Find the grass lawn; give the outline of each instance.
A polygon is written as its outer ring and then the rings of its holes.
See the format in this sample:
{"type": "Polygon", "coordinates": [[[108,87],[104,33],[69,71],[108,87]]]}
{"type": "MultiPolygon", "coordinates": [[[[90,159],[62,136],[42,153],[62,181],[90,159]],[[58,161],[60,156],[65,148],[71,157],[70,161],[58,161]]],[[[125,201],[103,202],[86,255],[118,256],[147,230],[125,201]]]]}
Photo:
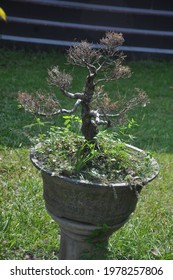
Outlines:
{"type": "MultiPolygon", "coordinates": [[[[34,92],[38,90],[51,91],[46,82],[47,74],[47,69],[56,64],[62,65],[65,61],[63,54],[53,52],[47,53],[41,52],[37,53],[20,51],[11,51],[1,48],[0,53],[0,209],[0,229],[1,233],[0,252],[0,259],[58,259],[60,236],[59,228],[46,212],[42,195],[42,181],[40,175],[29,161],[29,150],[30,144],[27,134],[31,135],[39,131],[39,127],[34,125],[36,121],[34,117],[26,113],[18,108],[17,95],[19,91],[25,91],[34,92]]],[[[149,94],[150,104],[145,108],[137,108],[130,116],[138,122],[139,126],[132,129],[135,136],[134,145],[152,152],[160,166],[160,174],[156,180],[143,189],[135,212],[125,226],[110,237],[108,259],[173,259],[173,61],[166,62],[152,61],[142,61],[140,62],[128,62],[133,74],[131,79],[112,83],[107,89],[113,96],[120,92],[124,95],[131,95],[135,87],[144,89],[149,94]]],[[[84,71],[65,65],[72,72],[77,74],[73,86],[81,89],[84,71]]],[[[55,121],[58,125],[62,123],[62,120],[59,116],[55,121]]],[[[68,107],[66,100],[61,101],[68,107]]],[[[48,119],[47,123],[53,121],[48,119]]]]}

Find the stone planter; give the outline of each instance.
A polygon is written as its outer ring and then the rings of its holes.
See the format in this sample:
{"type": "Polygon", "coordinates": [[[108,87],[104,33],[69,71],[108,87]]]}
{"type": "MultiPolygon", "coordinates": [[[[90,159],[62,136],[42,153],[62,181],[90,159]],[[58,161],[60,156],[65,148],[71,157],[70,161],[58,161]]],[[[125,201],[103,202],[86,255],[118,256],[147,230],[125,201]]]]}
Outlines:
{"type": "MultiPolygon", "coordinates": [[[[60,259],[81,259],[83,252],[88,252],[90,258],[97,243],[104,244],[103,252],[99,254],[99,258],[103,258],[109,236],[115,231],[124,225],[130,217],[131,213],[135,210],[139,194],[142,188],[142,185],[132,185],[125,183],[107,185],[88,183],[84,181],[72,179],[62,176],[55,176],[51,173],[41,170],[43,181],[43,192],[46,209],[52,217],[59,225],[61,229],[60,259]]],[[[152,164],[156,167],[153,175],[143,183],[146,184],[154,179],[158,173],[158,166],[156,161],[152,158],[152,164]]],[[[31,155],[31,160],[36,167],[40,169],[38,162],[35,160],[33,152],[31,155]]],[[[132,147],[133,150],[140,151],[139,149],[132,147]]]]}

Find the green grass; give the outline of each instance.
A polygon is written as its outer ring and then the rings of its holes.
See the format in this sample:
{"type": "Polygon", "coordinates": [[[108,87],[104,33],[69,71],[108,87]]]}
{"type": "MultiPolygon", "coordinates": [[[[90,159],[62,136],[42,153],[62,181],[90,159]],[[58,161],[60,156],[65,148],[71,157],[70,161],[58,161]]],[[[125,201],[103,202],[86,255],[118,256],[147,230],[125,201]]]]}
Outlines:
{"type": "MultiPolygon", "coordinates": [[[[0,259],[57,259],[59,248],[59,228],[46,212],[42,195],[42,181],[40,175],[29,161],[29,151],[30,143],[26,134],[33,134],[38,131],[38,127],[34,125],[31,129],[23,127],[36,123],[34,117],[18,109],[17,96],[18,91],[26,91],[33,92],[37,90],[53,91],[48,86],[46,81],[47,75],[47,69],[56,64],[63,65],[65,60],[63,54],[53,52],[47,53],[41,52],[37,53],[20,51],[10,51],[6,49],[0,49],[0,56],[0,183],[0,229],[1,233],[0,254],[0,259]]],[[[168,62],[150,61],[128,62],[134,74],[131,79],[112,84],[106,87],[114,97],[119,91],[126,95],[133,95],[133,87],[143,88],[149,94],[150,104],[145,108],[138,108],[130,115],[139,123],[138,127],[133,128],[133,133],[136,137],[133,144],[141,148],[150,150],[158,161],[160,166],[160,175],[156,180],[143,189],[135,212],[125,226],[112,235],[109,244],[109,253],[108,258],[113,259],[173,259],[173,145],[172,141],[173,137],[172,121],[173,117],[173,81],[172,77],[173,69],[173,61],[168,62]]],[[[77,75],[73,85],[81,90],[84,71],[75,70],[66,65],[69,70],[77,75]]],[[[62,124],[61,118],[56,118],[56,124],[62,124]]],[[[61,101],[68,106],[66,100],[61,101]]]]}

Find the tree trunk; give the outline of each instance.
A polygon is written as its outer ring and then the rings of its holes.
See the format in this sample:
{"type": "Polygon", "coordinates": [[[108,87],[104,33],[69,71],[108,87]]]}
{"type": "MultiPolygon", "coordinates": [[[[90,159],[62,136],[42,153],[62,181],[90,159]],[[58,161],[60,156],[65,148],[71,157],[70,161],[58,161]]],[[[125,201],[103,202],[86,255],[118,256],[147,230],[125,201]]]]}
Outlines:
{"type": "Polygon", "coordinates": [[[82,120],[82,127],[81,129],[82,133],[86,140],[90,140],[90,141],[94,140],[93,138],[97,135],[98,131],[97,127],[92,121],[92,117],[90,111],[90,103],[92,99],[94,92],[95,88],[94,81],[95,74],[91,74],[87,76],[84,94],[85,97],[81,104],[82,108],[81,114],[82,120]]]}
{"type": "Polygon", "coordinates": [[[88,140],[92,141],[95,136],[97,135],[98,131],[97,126],[93,123],[92,122],[92,117],[90,113],[90,109],[88,104],[84,101],[81,103],[82,107],[82,127],[81,129],[82,133],[86,140],[88,140]]]}

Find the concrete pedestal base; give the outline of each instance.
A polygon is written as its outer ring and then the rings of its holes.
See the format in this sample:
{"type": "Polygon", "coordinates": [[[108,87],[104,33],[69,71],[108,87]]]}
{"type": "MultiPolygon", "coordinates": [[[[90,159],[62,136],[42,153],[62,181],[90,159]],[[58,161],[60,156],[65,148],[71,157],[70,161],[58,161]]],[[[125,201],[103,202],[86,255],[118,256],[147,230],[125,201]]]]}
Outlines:
{"type": "Polygon", "coordinates": [[[104,259],[104,255],[106,254],[107,248],[108,240],[111,234],[122,226],[125,222],[121,224],[104,228],[91,225],[83,223],[77,222],[63,218],[56,217],[51,215],[53,219],[57,222],[60,227],[61,231],[60,251],[59,256],[59,260],[68,260],[91,259],[104,259]]]}

